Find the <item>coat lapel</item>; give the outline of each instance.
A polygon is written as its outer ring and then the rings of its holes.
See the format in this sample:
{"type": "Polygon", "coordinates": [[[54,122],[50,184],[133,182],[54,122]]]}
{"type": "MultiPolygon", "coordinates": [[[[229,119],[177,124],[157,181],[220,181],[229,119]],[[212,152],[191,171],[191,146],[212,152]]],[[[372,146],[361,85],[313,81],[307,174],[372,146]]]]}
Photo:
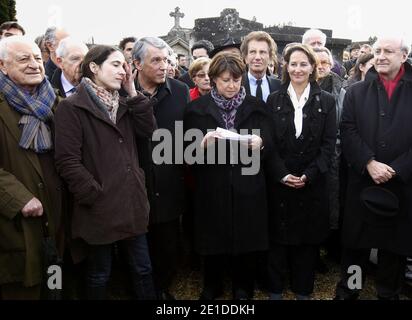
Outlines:
{"type": "Polygon", "coordinates": [[[226,128],[226,126],[223,120],[223,118],[221,114],[218,109],[218,107],[214,102],[212,98],[210,96],[210,99],[207,110],[205,111],[208,113],[213,117],[221,128],[226,128]]]}
{"type": "Polygon", "coordinates": [[[280,89],[281,85],[280,86],[280,81],[271,76],[267,76],[267,80],[268,79],[270,93],[274,92],[280,89]]]}
{"type": "Polygon", "coordinates": [[[269,111],[269,110],[266,104],[261,104],[257,99],[253,98],[247,96],[241,106],[238,108],[235,120],[235,129],[239,128],[242,124],[242,122],[247,121],[245,120],[249,119],[250,115],[254,113],[259,113],[263,115],[270,116],[269,111]]]}
{"type": "Polygon", "coordinates": [[[242,84],[245,88],[247,94],[250,95],[251,95],[250,86],[248,75],[247,71],[246,73],[243,74],[242,83],[242,84]]]}

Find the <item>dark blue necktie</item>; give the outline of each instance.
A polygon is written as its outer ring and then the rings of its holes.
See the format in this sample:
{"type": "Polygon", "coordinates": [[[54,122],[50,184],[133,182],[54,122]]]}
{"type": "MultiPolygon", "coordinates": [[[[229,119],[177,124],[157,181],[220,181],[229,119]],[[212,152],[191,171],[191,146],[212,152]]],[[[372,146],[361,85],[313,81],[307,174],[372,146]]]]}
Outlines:
{"type": "Polygon", "coordinates": [[[68,91],[68,93],[73,94],[77,91],[76,87],[73,87],[72,89],[68,91]]]}
{"type": "Polygon", "coordinates": [[[259,100],[263,100],[263,96],[262,89],[261,84],[262,86],[262,79],[260,79],[256,81],[257,85],[256,94],[256,98],[261,99],[259,100]]]}

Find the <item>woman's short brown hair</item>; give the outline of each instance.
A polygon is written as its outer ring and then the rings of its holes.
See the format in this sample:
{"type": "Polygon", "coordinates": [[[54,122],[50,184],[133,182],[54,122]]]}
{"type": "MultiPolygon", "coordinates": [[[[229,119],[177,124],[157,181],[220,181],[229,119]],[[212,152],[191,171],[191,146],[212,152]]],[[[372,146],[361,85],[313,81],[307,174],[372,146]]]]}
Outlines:
{"type": "Polygon", "coordinates": [[[290,82],[290,77],[287,68],[288,63],[289,65],[291,55],[296,51],[300,51],[304,53],[308,58],[310,64],[311,64],[313,68],[313,72],[312,73],[309,77],[309,82],[312,82],[317,81],[318,77],[317,69],[318,61],[317,57],[315,53],[311,47],[306,45],[301,44],[297,44],[292,46],[288,47],[283,58],[285,64],[284,65],[282,72],[282,82],[285,83],[290,82]]]}
{"type": "Polygon", "coordinates": [[[214,84],[214,79],[218,78],[221,74],[227,71],[230,73],[233,78],[241,78],[246,71],[246,67],[240,56],[240,55],[235,54],[223,51],[217,54],[212,60],[209,69],[209,77],[214,84]]]}
{"type": "Polygon", "coordinates": [[[196,59],[191,65],[189,69],[189,74],[192,80],[195,77],[198,72],[202,70],[204,66],[210,64],[211,61],[212,60],[206,57],[203,57],[196,59]]]}

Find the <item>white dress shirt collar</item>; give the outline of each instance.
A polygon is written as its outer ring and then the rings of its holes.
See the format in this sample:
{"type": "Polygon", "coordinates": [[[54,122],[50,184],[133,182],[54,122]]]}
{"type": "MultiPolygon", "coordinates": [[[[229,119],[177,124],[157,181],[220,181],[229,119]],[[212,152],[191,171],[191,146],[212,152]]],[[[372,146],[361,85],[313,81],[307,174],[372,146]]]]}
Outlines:
{"type": "MultiPolygon", "coordinates": [[[[267,77],[266,75],[261,79],[262,81],[261,87],[262,89],[262,96],[264,101],[266,102],[269,95],[270,95],[270,91],[269,82],[267,77]]],[[[257,84],[257,80],[259,79],[255,78],[248,70],[248,78],[249,82],[250,92],[252,96],[256,96],[257,84]]]]}
{"type": "Polygon", "coordinates": [[[69,96],[74,93],[70,91],[76,86],[74,86],[68,81],[64,75],[63,71],[61,74],[61,81],[63,89],[65,92],[66,97],[70,97],[69,96]]]}
{"type": "Polygon", "coordinates": [[[310,91],[311,87],[309,82],[303,93],[299,100],[297,96],[297,95],[291,83],[290,82],[288,89],[288,93],[290,97],[295,110],[294,122],[295,124],[296,134],[296,138],[299,138],[302,132],[303,126],[303,108],[308,100],[309,99],[310,91]]]}

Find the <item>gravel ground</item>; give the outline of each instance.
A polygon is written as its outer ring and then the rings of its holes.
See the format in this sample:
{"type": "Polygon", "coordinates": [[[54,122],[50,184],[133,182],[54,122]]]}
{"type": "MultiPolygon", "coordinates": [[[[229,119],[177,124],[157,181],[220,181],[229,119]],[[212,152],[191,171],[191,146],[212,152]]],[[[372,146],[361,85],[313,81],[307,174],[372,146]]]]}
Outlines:
{"type": "MultiPolygon", "coordinates": [[[[201,271],[189,267],[188,264],[182,263],[179,269],[174,285],[172,286],[171,293],[179,300],[197,300],[200,294],[202,286],[202,276],[201,271]]],[[[329,269],[328,274],[317,274],[313,299],[316,300],[332,300],[334,297],[336,284],[339,279],[339,268],[338,264],[326,260],[326,264],[329,269]]],[[[115,267],[113,271],[113,276],[110,287],[110,298],[116,300],[126,300],[132,298],[126,289],[128,280],[125,272],[115,267]]],[[[375,291],[373,281],[373,273],[367,279],[365,287],[361,294],[360,298],[364,300],[375,300],[375,291]]],[[[225,294],[218,300],[231,300],[231,294],[230,285],[228,282],[225,287],[225,294]]],[[[405,293],[401,297],[402,300],[412,299],[412,285],[406,287],[405,293]]],[[[267,300],[267,294],[263,292],[256,290],[254,300],[267,300]]],[[[295,298],[291,292],[286,292],[284,296],[284,300],[291,300],[295,298]]]]}
{"type": "MultiPolygon", "coordinates": [[[[202,273],[200,269],[200,263],[195,264],[193,268],[187,257],[180,259],[178,273],[170,291],[175,296],[177,300],[197,300],[200,295],[202,287],[202,273]]],[[[130,300],[132,297],[127,267],[117,258],[113,264],[111,282],[110,280],[108,293],[111,300],[130,300]]],[[[324,258],[323,258],[330,272],[324,274],[317,274],[316,279],[313,300],[333,300],[335,293],[335,286],[339,279],[339,265],[335,262],[324,258]]],[[[68,300],[81,300],[85,299],[84,290],[75,289],[80,287],[81,279],[79,275],[83,272],[78,268],[66,268],[65,277],[63,280],[64,294],[64,298],[68,300]]],[[[375,300],[376,296],[374,286],[373,268],[371,268],[371,274],[367,276],[365,287],[361,293],[360,298],[364,300],[375,300]]],[[[404,294],[401,295],[401,300],[412,299],[412,282],[405,286],[404,294]]],[[[228,300],[232,298],[230,284],[228,280],[225,286],[225,294],[218,300],[228,300]]],[[[254,300],[267,300],[267,293],[255,290],[254,300]]],[[[294,295],[290,292],[284,294],[284,300],[289,300],[294,299],[294,295]]]]}

